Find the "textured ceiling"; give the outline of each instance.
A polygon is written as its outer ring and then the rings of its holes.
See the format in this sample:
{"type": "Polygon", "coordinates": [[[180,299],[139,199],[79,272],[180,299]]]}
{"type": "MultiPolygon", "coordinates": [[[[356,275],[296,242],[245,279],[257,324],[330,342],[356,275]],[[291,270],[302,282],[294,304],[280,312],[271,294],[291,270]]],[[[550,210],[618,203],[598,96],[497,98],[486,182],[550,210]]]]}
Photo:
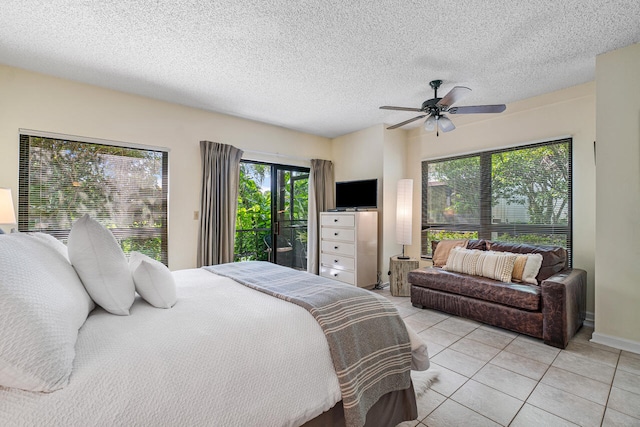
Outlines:
{"type": "Polygon", "coordinates": [[[460,105],[507,103],[593,80],[596,55],[640,41],[640,0],[540,0],[518,1],[466,0],[432,1],[371,0],[295,1],[271,0],[173,0],[3,0],[0,9],[0,63],[176,103],[247,118],[331,138],[381,123],[395,123],[412,117],[412,113],[378,110],[379,105],[418,106],[433,95],[428,83],[435,78],[444,80],[441,96],[454,85],[466,85],[474,90],[460,105]]]}

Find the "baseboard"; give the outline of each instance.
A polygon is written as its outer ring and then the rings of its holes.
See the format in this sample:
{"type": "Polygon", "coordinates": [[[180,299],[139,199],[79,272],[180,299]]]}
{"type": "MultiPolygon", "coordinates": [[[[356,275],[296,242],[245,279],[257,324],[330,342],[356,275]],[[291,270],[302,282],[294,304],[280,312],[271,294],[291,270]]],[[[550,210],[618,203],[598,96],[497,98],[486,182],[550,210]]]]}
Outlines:
{"type": "Polygon", "coordinates": [[[586,312],[586,316],[584,322],[583,321],[583,326],[591,328],[595,328],[595,322],[594,313],[592,312],[586,312]]]}
{"type": "Polygon", "coordinates": [[[594,332],[590,341],[595,343],[609,346],[615,348],[635,353],[640,354],[640,342],[625,339],[600,333],[594,332]]]}

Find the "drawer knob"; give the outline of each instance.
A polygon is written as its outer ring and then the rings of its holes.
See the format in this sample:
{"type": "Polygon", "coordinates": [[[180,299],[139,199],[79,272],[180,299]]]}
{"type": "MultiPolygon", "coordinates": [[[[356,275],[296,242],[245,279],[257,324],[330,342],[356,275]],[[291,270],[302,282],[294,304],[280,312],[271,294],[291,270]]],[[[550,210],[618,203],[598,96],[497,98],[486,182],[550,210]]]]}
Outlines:
{"type": "Polygon", "coordinates": [[[334,250],[335,248],[337,251],[338,247],[339,246],[334,246],[334,250]]]}
{"type": "Polygon", "coordinates": [[[334,263],[338,263],[340,261],[336,259],[335,258],[334,263]]]}
{"type": "Polygon", "coordinates": [[[334,273],[333,276],[336,277],[338,276],[338,273],[334,273]]]}
{"type": "Polygon", "coordinates": [[[334,222],[338,222],[338,219],[336,218],[335,217],[334,222]]]}
{"type": "Polygon", "coordinates": [[[334,232],[334,236],[338,236],[339,233],[338,232],[334,232]]]}

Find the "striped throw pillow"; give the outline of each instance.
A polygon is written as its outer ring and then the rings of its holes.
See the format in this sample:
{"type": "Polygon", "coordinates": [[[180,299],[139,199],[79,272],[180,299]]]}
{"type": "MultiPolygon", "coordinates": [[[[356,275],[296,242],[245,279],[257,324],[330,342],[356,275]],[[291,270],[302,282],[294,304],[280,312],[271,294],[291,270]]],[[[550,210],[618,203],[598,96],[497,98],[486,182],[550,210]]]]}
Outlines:
{"type": "Polygon", "coordinates": [[[542,264],[543,258],[541,254],[518,254],[515,262],[512,277],[513,282],[520,282],[538,285],[536,278],[542,264]]]}
{"type": "Polygon", "coordinates": [[[450,250],[446,265],[442,267],[444,270],[472,275],[476,275],[476,266],[477,260],[483,251],[477,250],[472,250],[459,247],[455,247],[450,250]]]}
{"type": "Polygon", "coordinates": [[[502,282],[510,282],[511,280],[517,255],[515,254],[504,252],[485,251],[477,258],[475,270],[477,275],[501,281],[502,282]]]}

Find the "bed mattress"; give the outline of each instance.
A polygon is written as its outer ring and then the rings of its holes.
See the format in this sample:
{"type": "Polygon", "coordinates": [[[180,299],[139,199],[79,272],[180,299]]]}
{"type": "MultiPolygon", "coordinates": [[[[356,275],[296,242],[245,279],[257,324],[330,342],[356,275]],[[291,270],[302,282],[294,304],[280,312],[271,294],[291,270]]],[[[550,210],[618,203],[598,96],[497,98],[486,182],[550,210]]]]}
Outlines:
{"type": "Polygon", "coordinates": [[[137,297],[129,316],[114,316],[99,308],[92,312],[79,332],[73,370],[69,385],[53,393],[36,393],[0,387],[0,418],[3,426],[22,425],[104,426],[111,425],[206,425],[235,426],[294,426],[301,425],[333,407],[341,399],[338,381],[331,360],[327,343],[321,328],[305,309],[251,289],[202,269],[175,271],[178,301],[172,309],[157,309],[137,297]]]}

